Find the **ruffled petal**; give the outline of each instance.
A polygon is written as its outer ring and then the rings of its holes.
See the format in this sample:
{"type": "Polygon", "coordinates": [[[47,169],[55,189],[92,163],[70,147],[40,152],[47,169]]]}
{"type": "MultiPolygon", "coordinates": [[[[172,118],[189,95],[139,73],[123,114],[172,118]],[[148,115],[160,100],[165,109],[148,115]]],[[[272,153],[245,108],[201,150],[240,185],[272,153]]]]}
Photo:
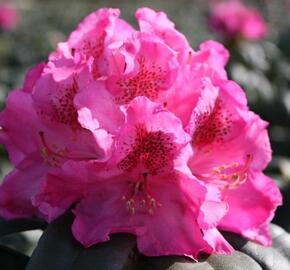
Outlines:
{"type": "Polygon", "coordinates": [[[56,169],[48,173],[44,178],[41,186],[39,191],[33,199],[33,203],[45,216],[48,222],[50,222],[62,214],[75,202],[81,198],[85,191],[89,189],[88,184],[87,178],[88,171],[85,165],[85,162],[81,162],[67,161],[60,169],[56,169]]]}
{"type": "Polygon", "coordinates": [[[136,200],[136,212],[133,214],[128,211],[126,201],[122,200],[128,192],[128,183],[120,178],[115,180],[100,184],[98,189],[90,196],[88,196],[79,203],[74,211],[76,218],[73,225],[73,232],[75,236],[80,242],[86,246],[90,246],[99,242],[108,241],[110,233],[125,232],[135,234],[137,238],[138,247],[141,253],[148,256],[173,255],[185,255],[195,258],[200,251],[209,251],[211,248],[204,239],[196,220],[199,206],[205,194],[205,189],[193,179],[189,179],[179,174],[175,179],[170,180],[170,175],[150,184],[149,190],[150,194],[156,201],[156,206],[152,212],[148,212],[149,205],[139,206],[136,200]],[[170,235],[174,235],[174,237],[167,237],[170,235]]]}
{"type": "Polygon", "coordinates": [[[36,195],[39,190],[41,183],[43,175],[48,171],[48,166],[45,165],[42,159],[38,153],[36,153],[29,155],[20,163],[17,166],[11,173],[6,176],[3,182],[0,187],[0,215],[6,219],[25,218],[31,217],[35,216],[42,217],[42,216],[36,207],[32,205],[32,197],[36,195]]]}
{"type": "Polygon", "coordinates": [[[157,36],[164,41],[164,43],[177,52],[180,63],[186,63],[189,55],[192,50],[187,40],[184,35],[176,30],[173,22],[169,20],[164,12],[157,12],[149,8],[140,8],[136,11],[135,15],[138,21],[139,25],[141,31],[153,34],[157,36]]]}
{"type": "Polygon", "coordinates": [[[281,205],[282,199],[280,192],[276,185],[274,184],[273,180],[261,173],[251,173],[247,182],[236,189],[226,191],[224,196],[229,205],[229,210],[226,216],[222,220],[219,226],[220,229],[233,232],[238,233],[250,239],[258,242],[264,245],[271,245],[271,239],[268,228],[269,223],[273,217],[277,206],[281,205]]]}
{"type": "Polygon", "coordinates": [[[7,100],[6,107],[0,114],[0,143],[4,145],[8,152],[10,161],[15,165],[16,165],[24,159],[29,154],[39,150],[39,137],[38,130],[41,129],[41,125],[39,122],[38,117],[33,104],[30,94],[19,90],[13,90],[9,95],[7,100]]]}

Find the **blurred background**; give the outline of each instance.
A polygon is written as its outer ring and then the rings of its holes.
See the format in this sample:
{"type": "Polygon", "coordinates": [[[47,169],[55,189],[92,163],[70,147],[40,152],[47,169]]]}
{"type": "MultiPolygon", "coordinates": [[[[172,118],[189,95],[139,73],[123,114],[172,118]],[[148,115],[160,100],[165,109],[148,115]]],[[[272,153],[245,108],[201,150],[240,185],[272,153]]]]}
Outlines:
{"type": "MultiPolygon", "coordinates": [[[[265,37],[254,41],[240,38],[224,38],[210,28],[208,22],[209,9],[217,1],[211,0],[161,0],[157,1],[125,0],[18,0],[5,1],[0,0],[0,4],[8,4],[15,9],[14,20],[0,30],[0,108],[3,108],[6,96],[10,90],[21,86],[25,73],[28,69],[41,61],[46,61],[49,53],[54,50],[58,42],[66,40],[68,35],[86,15],[98,8],[106,6],[120,8],[124,19],[135,25],[134,14],[136,8],[146,6],[165,11],[181,32],[185,34],[194,49],[198,48],[199,44],[206,39],[213,39],[218,40],[227,46],[231,53],[231,57],[228,67],[229,76],[240,84],[247,94],[250,108],[270,123],[269,130],[273,151],[273,159],[266,171],[278,184],[284,196],[284,205],[278,209],[274,221],[290,232],[290,15],[290,0],[255,0],[243,1],[249,5],[256,8],[262,15],[267,23],[268,31],[265,37]]],[[[12,236],[8,236],[0,241],[27,253],[31,253],[31,243],[36,241],[41,232],[34,232],[12,236]]],[[[0,180],[11,169],[4,149],[0,147],[0,180]]]]}

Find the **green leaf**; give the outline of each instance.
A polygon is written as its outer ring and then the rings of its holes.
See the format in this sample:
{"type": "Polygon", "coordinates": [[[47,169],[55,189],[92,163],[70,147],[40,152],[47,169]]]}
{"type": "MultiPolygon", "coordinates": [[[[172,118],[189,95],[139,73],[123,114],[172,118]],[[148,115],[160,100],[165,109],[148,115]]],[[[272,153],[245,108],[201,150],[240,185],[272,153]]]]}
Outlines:
{"type": "Polygon", "coordinates": [[[7,220],[0,218],[0,237],[8,234],[25,231],[30,230],[39,229],[43,229],[46,227],[46,223],[42,221],[34,219],[23,219],[11,220],[7,220]]]}
{"type": "Polygon", "coordinates": [[[142,256],[141,258],[140,267],[135,269],[146,270],[199,270],[215,270],[214,266],[213,268],[207,261],[196,263],[194,262],[188,258],[179,256],[168,256],[152,257],[148,257],[142,256]]]}
{"type": "Polygon", "coordinates": [[[290,263],[290,234],[288,233],[283,229],[277,225],[273,224],[272,223],[270,227],[271,229],[272,239],[273,243],[273,247],[289,260],[289,265],[290,263]]]}
{"type": "Polygon", "coordinates": [[[51,223],[45,231],[40,240],[27,266],[27,270],[74,270],[78,269],[87,270],[103,270],[108,269],[113,270],[134,269],[131,263],[131,253],[134,249],[136,244],[133,236],[124,234],[113,235],[110,241],[85,249],[75,240],[71,232],[71,225],[74,217],[70,214],[65,214],[65,215],[51,223]]]}
{"type": "Polygon", "coordinates": [[[27,265],[29,259],[30,258],[25,255],[16,251],[13,250],[6,247],[0,246],[0,268],[4,270],[24,270],[26,265],[27,265]]]}
{"type": "Polygon", "coordinates": [[[248,241],[233,233],[224,233],[225,238],[230,242],[232,246],[253,259],[264,269],[271,270],[277,270],[275,269],[284,270],[288,270],[290,262],[277,248],[271,247],[267,247],[263,246],[251,241],[248,241]]]}
{"type": "Polygon", "coordinates": [[[219,270],[234,270],[232,269],[240,270],[244,269],[251,270],[263,270],[263,269],[254,259],[247,255],[239,251],[234,251],[232,255],[231,256],[223,255],[211,255],[207,260],[207,261],[214,269],[219,270]]]}

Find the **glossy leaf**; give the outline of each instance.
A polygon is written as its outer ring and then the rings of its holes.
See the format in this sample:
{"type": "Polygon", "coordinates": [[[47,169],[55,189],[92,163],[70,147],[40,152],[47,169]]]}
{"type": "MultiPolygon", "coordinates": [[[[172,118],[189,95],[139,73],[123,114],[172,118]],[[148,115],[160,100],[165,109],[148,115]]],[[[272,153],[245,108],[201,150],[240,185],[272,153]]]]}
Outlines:
{"type": "Polygon", "coordinates": [[[95,270],[102,270],[108,269],[112,270],[133,269],[131,266],[129,256],[135,246],[134,236],[124,234],[114,235],[111,237],[111,241],[91,247],[87,249],[83,248],[73,237],[70,228],[73,218],[71,214],[66,214],[48,226],[38,244],[27,267],[27,270],[74,270],[78,269],[95,270]]]}
{"type": "Polygon", "coordinates": [[[23,219],[11,220],[7,220],[0,218],[0,237],[8,234],[25,231],[37,229],[42,229],[46,227],[46,223],[42,221],[34,219],[23,219]]]}
{"type": "Polygon", "coordinates": [[[30,258],[25,255],[23,255],[23,254],[13,250],[6,247],[0,246],[0,269],[7,270],[20,270],[25,269],[25,265],[26,266],[29,259],[30,258]]]}

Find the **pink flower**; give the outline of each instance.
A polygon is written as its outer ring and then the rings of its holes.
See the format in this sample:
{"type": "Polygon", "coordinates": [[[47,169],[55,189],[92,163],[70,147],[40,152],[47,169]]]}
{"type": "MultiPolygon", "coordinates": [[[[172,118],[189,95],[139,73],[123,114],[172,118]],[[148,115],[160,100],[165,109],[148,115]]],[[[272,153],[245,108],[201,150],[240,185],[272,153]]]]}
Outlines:
{"type": "Polygon", "coordinates": [[[50,55],[50,60],[55,60],[64,56],[69,59],[73,59],[76,64],[85,64],[89,67],[92,77],[96,79],[108,73],[107,67],[109,59],[106,51],[107,51],[109,44],[120,43],[124,42],[127,38],[131,36],[134,31],[132,27],[124,21],[118,18],[120,13],[121,12],[117,9],[104,8],[92,13],[81,22],[76,30],[72,32],[67,42],[59,44],[58,49],[56,52],[50,55]]]}
{"type": "Polygon", "coordinates": [[[119,74],[110,76],[107,81],[107,87],[114,97],[115,102],[118,104],[125,104],[129,102],[134,98],[138,96],[145,96],[153,100],[160,100],[160,97],[164,96],[166,91],[168,91],[176,79],[177,73],[179,66],[176,55],[166,44],[162,43],[153,36],[144,34],[136,35],[136,39],[131,40],[119,49],[118,57],[115,53],[115,57],[123,58],[124,68],[119,74]]]}
{"type": "Polygon", "coordinates": [[[256,9],[244,5],[241,1],[233,0],[231,1],[223,2],[213,5],[210,12],[209,23],[212,29],[217,32],[226,37],[230,38],[241,37],[246,39],[253,40],[260,39],[264,37],[267,31],[267,27],[264,20],[256,9]]]}
{"type": "Polygon", "coordinates": [[[192,144],[195,154],[189,162],[193,175],[208,184],[217,186],[221,189],[224,200],[228,203],[229,211],[219,224],[217,228],[237,233],[265,245],[271,245],[271,240],[269,229],[269,222],[273,217],[275,209],[281,204],[281,194],[271,179],[267,178],[262,172],[271,159],[271,151],[266,130],[267,124],[256,115],[247,110],[245,99],[241,103],[241,91],[236,84],[221,81],[217,87],[208,82],[205,86],[195,107],[188,128],[192,136],[192,144]]]}
{"type": "Polygon", "coordinates": [[[0,4],[0,29],[7,31],[11,30],[15,28],[19,20],[19,15],[16,9],[12,6],[8,4],[0,4]]]}
{"type": "Polygon", "coordinates": [[[28,217],[34,215],[42,216],[32,204],[31,199],[38,191],[43,176],[52,169],[60,167],[68,160],[97,159],[106,159],[109,154],[112,141],[111,137],[104,129],[96,128],[93,134],[78,123],[78,113],[73,101],[82,80],[86,80],[86,70],[79,74],[74,73],[65,80],[55,81],[53,76],[47,69],[44,73],[45,64],[40,64],[27,74],[23,89],[13,91],[9,96],[5,110],[0,114],[0,142],[6,146],[10,159],[15,166],[15,170],[6,177],[0,191],[0,214],[5,218],[28,217]],[[84,142],[80,145],[78,141],[84,142]]]}
{"type": "Polygon", "coordinates": [[[192,49],[189,44],[185,36],[181,33],[176,30],[173,22],[169,20],[164,12],[157,12],[151,9],[147,8],[140,8],[136,11],[135,15],[138,21],[140,29],[143,32],[150,33],[161,39],[162,41],[176,52],[177,52],[179,61],[186,62],[188,58],[188,53],[192,51],[192,49]]]}
{"type": "MultiPolygon", "coordinates": [[[[218,80],[223,79],[227,80],[227,75],[225,67],[229,57],[229,53],[224,47],[224,46],[214,41],[209,40],[200,45],[200,50],[191,52],[188,56],[188,64],[180,67],[179,75],[176,80],[173,86],[167,95],[163,102],[169,110],[175,113],[182,121],[184,126],[187,126],[193,109],[197,102],[200,92],[204,85],[204,80],[218,80]]],[[[246,99],[243,95],[241,98],[246,99]]]]}
{"type": "Polygon", "coordinates": [[[137,97],[128,104],[124,109],[126,120],[120,131],[116,143],[116,148],[110,162],[103,165],[96,163],[71,164],[68,170],[62,171],[47,176],[46,183],[36,201],[40,205],[43,212],[48,215],[56,211],[67,208],[74,202],[80,200],[74,212],[76,216],[72,229],[76,238],[87,247],[100,242],[107,241],[110,233],[123,232],[133,233],[137,236],[138,248],[144,254],[150,256],[177,254],[190,256],[196,258],[200,251],[208,252],[229,253],[232,249],[214,227],[227,210],[226,205],[220,201],[217,190],[207,194],[205,187],[192,176],[186,164],[191,153],[191,149],[188,144],[190,137],[183,129],[180,120],[159,105],[150,101],[144,97],[137,97]],[[215,206],[215,214],[208,214],[208,208],[215,206]],[[167,236],[174,233],[174,239],[167,236]],[[216,245],[217,238],[221,245],[216,245]],[[157,226],[161,223],[167,226],[157,226]]]}
{"type": "Polygon", "coordinates": [[[6,218],[38,216],[51,222],[72,207],[75,218],[72,228],[75,238],[86,247],[108,240],[112,233],[125,232],[135,234],[139,251],[148,256],[171,255],[187,255],[195,260],[200,252],[230,254],[233,250],[220,233],[219,229],[235,232],[266,245],[270,243],[268,225],[281,201],[279,190],[262,172],[272,157],[265,122],[248,109],[245,94],[235,82],[228,80],[225,66],[229,57],[228,51],[219,43],[212,41],[203,42],[197,52],[192,49],[184,36],[175,29],[173,24],[164,13],[142,8],[135,13],[140,29],[135,30],[119,17],[119,9],[101,9],[89,15],[70,36],[67,42],[60,43],[56,51],[50,55],[48,63],[42,63],[28,72],[22,89],[13,91],[8,98],[6,107],[0,114],[0,143],[4,144],[15,168],[4,180],[0,188],[0,215],[6,218]],[[244,222],[237,222],[241,215],[244,222]]]}

